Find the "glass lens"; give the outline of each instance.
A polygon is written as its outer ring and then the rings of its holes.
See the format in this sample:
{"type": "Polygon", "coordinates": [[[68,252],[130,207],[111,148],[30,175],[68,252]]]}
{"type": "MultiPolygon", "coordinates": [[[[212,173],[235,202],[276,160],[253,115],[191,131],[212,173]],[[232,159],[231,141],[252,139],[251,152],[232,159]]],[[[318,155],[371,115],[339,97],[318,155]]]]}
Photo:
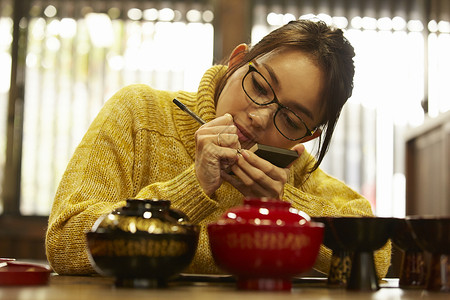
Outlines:
{"type": "Polygon", "coordinates": [[[285,108],[281,108],[277,113],[274,120],[276,126],[281,133],[290,139],[297,139],[301,138],[305,136],[307,132],[305,125],[300,118],[296,116],[293,112],[285,108]]]}
{"type": "Polygon", "coordinates": [[[250,98],[255,102],[260,104],[264,104],[269,103],[274,100],[275,96],[273,91],[268,82],[259,73],[255,72],[250,72],[244,79],[244,87],[245,91],[250,98]]]}

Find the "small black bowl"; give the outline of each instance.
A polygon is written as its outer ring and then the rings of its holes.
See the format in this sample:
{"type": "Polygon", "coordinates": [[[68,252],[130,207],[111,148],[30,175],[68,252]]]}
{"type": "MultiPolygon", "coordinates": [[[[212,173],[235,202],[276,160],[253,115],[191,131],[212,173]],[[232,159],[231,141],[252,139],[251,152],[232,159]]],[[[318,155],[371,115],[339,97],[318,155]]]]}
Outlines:
{"type": "Polygon", "coordinates": [[[427,266],[426,257],[424,251],[419,246],[414,238],[412,230],[404,218],[395,218],[393,221],[393,228],[391,236],[391,239],[394,245],[395,245],[403,251],[402,256],[402,261],[400,266],[399,283],[399,287],[404,288],[424,288],[426,284],[427,266]]]}
{"type": "Polygon", "coordinates": [[[389,239],[393,224],[392,218],[370,217],[336,217],[330,219],[330,227],[337,241],[345,250],[353,252],[351,271],[347,286],[348,290],[359,290],[374,291],[379,289],[379,285],[374,262],[373,252],[383,246],[389,239]]]}
{"type": "Polygon", "coordinates": [[[343,288],[347,287],[348,281],[350,276],[353,252],[345,249],[345,248],[338,240],[335,236],[331,227],[331,224],[333,217],[313,217],[312,220],[316,222],[320,222],[324,224],[325,228],[323,240],[323,245],[330,249],[332,252],[327,282],[328,287],[337,288],[343,288]]]}
{"type": "Polygon", "coordinates": [[[412,230],[413,236],[416,242],[423,250],[431,253],[431,260],[427,277],[426,289],[432,291],[450,292],[450,217],[442,216],[409,216],[405,219],[412,230]]]}
{"type": "Polygon", "coordinates": [[[443,254],[450,254],[450,217],[416,216],[407,216],[406,220],[412,230],[416,242],[422,249],[432,253],[443,254]]]}

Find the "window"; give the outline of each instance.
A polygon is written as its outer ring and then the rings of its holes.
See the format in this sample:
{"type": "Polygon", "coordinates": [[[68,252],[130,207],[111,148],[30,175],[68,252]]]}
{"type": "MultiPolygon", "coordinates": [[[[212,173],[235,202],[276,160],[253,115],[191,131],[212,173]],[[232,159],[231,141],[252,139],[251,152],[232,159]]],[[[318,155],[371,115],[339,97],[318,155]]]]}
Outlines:
{"type": "Polygon", "coordinates": [[[450,22],[442,20],[431,20],[428,24],[428,29],[430,33],[428,37],[428,57],[429,79],[429,115],[435,117],[441,113],[450,110],[450,88],[448,84],[448,78],[450,78],[450,58],[448,54],[450,50],[450,22]]]}
{"type": "MultiPolygon", "coordinates": [[[[0,144],[0,182],[3,182],[4,176],[5,164],[6,156],[7,140],[5,136],[8,112],[8,104],[10,84],[11,68],[11,62],[12,64],[11,55],[12,31],[13,26],[12,15],[12,2],[0,0],[0,66],[2,66],[0,69],[0,144]]],[[[3,210],[3,204],[0,200],[0,214],[3,210]]],[[[0,185],[0,196],[2,193],[3,185],[0,185]]]]}
{"type": "MultiPolygon", "coordinates": [[[[450,26],[448,22],[436,20],[425,24],[421,8],[423,1],[415,0],[399,3],[373,0],[366,1],[287,1],[283,3],[276,1],[254,1],[253,14],[252,40],[253,44],[270,31],[292,20],[299,18],[316,18],[343,29],[346,36],[355,48],[356,55],[354,60],[356,70],[353,95],[345,106],[338,122],[330,149],[321,166],[326,171],[344,181],[367,198],[372,204],[375,214],[382,216],[405,216],[404,133],[407,128],[420,125],[426,116],[424,108],[428,109],[431,117],[450,109],[450,90],[447,83],[450,73],[450,60],[448,56],[450,49],[450,26]],[[427,36],[427,24],[431,33],[427,36]]],[[[307,147],[312,150],[314,141],[307,147]]]]}
{"type": "MultiPolygon", "coordinates": [[[[45,215],[49,213],[58,184],[72,154],[93,119],[108,98],[126,84],[144,83],[158,89],[177,90],[196,90],[200,78],[213,61],[213,13],[205,1],[197,1],[186,6],[184,1],[159,2],[105,1],[32,1],[29,13],[30,17],[26,25],[27,35],[25,95],[23,134],[20,213],[24,215],[45,215]]],[[[10,21],[1,22],[0,36],[11,28],[10,21]]],[[[8,49],[0,48],[0,56],[8,49]]],[[[0,98],[4,94],[0,89],[0,98]]],[[[3,158],[0,154],[0,164],[3,158]]]]}

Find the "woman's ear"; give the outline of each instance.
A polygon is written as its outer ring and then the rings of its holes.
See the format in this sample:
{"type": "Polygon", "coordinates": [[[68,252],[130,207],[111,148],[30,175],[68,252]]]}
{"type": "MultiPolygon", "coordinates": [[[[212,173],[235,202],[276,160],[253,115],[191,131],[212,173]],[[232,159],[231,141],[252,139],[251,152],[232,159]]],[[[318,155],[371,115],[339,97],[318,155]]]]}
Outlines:
{"type": "Polygon", "coordinates": [[[323,131],[319,128],[320,129],[315,130],[313,134],[310,136],[308,136],[302,139],[301,142],[304,143],[314,139],[320,136],[322,132],[323,131]]]}
{"type": "Polygon", "coordinates": [[[233,50],[230,56],[228,65],[230,68],[240,63],[248,51],[248,45],[246,44],[240,44],[233,50]]]}

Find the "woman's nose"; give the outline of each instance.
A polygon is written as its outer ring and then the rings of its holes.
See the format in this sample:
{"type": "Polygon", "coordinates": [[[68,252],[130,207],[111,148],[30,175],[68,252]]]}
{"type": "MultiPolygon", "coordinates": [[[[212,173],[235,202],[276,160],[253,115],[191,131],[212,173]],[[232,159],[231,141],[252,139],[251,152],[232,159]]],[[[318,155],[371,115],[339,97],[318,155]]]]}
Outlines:
{"type": "Polygon", "coordinates": [[[265,129],[270,123],[271,122],[276,111],[276,105],[267,105],[269,106],[258,107],[258,108],[253,110],[248,113],[249,118],[252,120],[252,125],[265,129]]]}

